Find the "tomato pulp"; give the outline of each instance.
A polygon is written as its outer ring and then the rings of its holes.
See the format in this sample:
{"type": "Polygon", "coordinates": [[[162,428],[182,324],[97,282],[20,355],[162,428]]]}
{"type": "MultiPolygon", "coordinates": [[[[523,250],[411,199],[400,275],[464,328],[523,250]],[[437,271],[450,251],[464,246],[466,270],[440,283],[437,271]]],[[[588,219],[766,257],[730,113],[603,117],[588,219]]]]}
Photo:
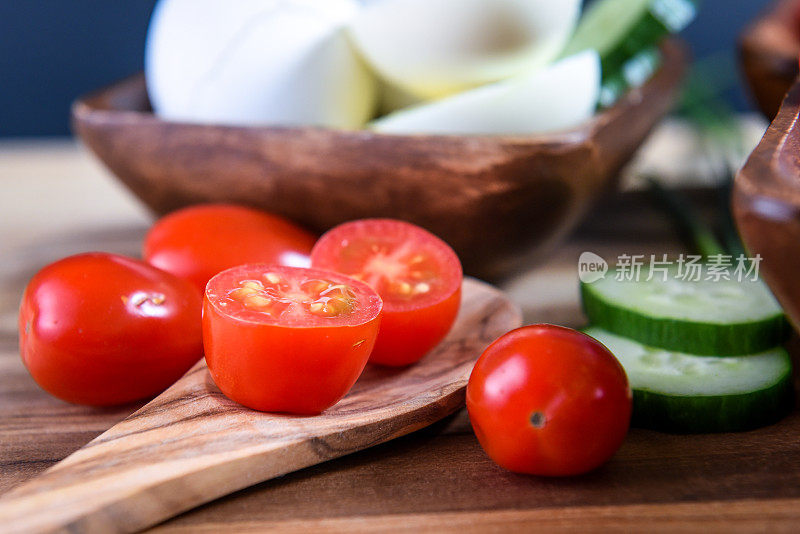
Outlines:
{"type": "Polygon", "coordinates": [[[100,406],[120,404],[154,396],[180,377],[203,355],[200,318],[201,298],[192,284],[137,260],[111,254],[93,253],[66,258],[46,267],[34,276],[24,292],[19,317],[20,350],[23,361],[36,382],[46,391],[68,402],[100,406]]]}
{"type": "Polygon", "coordinates": [[[203,308],[203,331],[206,359],[213,379],[223,393],[236,402],[260,411],[316,414],[333,405],[347,393],[360,375],[372,351],[379,328],[382,302],[377,293],[365,284],[337,273],[308,269],[252,264],[224,271],[211,279],[206,290],[203,308]]]}
{"type": "Polygon", "coordinates": [[[202,293],[210,278],[222,270],[246,263],[267,263],[303,267],[308,266],[310,252],[316,237],[285,219],[261,211],[234,205],[210,204],[194,206],[177,211],[157,221],[146,236],[144,244],[144,257],[151,264],[161,269],[192,281],[202,293]]]}
{"type": "Polygon", "coordinates": [[[629,427],[632,399],[625,372],[614,356],[601,344],[587,335],[566,328],[549,325],[533,325],[512,331],[491,344],[478,360],[469,380],[466,399],[469,416],[479,442],[490,457],[501,466],[515,472],[552,476],[576,475],[590,471],[608,460],[621,445],[629,427]]]}
{"type": "Polygon", "coordinates": [[[384,301],[384,312],[380,331],[370,362],[396,366],[406,365],[416,362],[438,344],[450,330],[460,307],[463,276],[460,262],[454,251],[438,237],[415,225],[401,221],[381,219],[369,219],[342,224],[323,235],[312,250],[312,265],[317,268],[333,270],[364,281],[374,288],[384,301]]]}

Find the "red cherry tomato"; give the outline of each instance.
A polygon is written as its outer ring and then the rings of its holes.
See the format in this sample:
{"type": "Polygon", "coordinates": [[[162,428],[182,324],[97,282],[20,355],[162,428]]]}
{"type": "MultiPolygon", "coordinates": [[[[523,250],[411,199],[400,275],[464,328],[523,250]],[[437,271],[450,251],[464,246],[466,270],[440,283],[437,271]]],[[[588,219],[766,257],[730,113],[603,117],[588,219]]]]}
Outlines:
{"type": "Polygon", "coordinates": [[[226,396],[248,407],[263,411],[305,414],[317,414],[334,404],[347,393],[363,371],[378,333],[382,304],[380,297],[367,285],[339,274],[317,270],[252,264],[226,270],[211,279],[206,290],[203,309],[203,328],[206,360],[215,383],[226,396]]]}
{"type": "Polygon", "coordinates": [[[66,258],[44,268],[30,281],[24,293],[19,316],[20,352],[26,367],[40,386],[53,395],[69,402],[100,406],[120,404],[154,396],[179,378],[202,356],[201,298],[192,284],[137,260],[111,254],[93,253],[66,258]]]}
{"type": "Polygon", "coordinates": [[[549,476],[567,476],[585,473],[605,463],[622,444],[630,423],[632,399],[625,372],[613,355],[601,344],[587,335],[566,328],[549,325],[533,325],[512,331],[491,344],[478,360],[469,380],[466,399],[470,419],[479,442],[490,457],[501,466],[515,472],[549,476]]]}
{"type": "Polygon", "coordinates": [[[151,264],[163,270],[192,281],[202,292],[210,278],[225,269],[248,263],[265,263],[304,267],[309,265],[308,257],[316,237],[285,219],[260,211],[235,205],[211,204],[194,206],[177,211],[157,221],[147,234],[144,244],[144,258],[151,264]]]}
{"type": "Polygon", "coordinates": [[[384,310],[380,333],[370,361],[379,364],[398,366],[411,364],[419,360],[442,340],[452,327],[460,305],[463,276],[460,262],[454,251],[444,242],[429,232],[412,224],[394,220],[372,219],[347,223],[337,227],[322,236],[312,251],[312,266],[332,270],[363,280],[375,289],[384,301],[384,310]]]}

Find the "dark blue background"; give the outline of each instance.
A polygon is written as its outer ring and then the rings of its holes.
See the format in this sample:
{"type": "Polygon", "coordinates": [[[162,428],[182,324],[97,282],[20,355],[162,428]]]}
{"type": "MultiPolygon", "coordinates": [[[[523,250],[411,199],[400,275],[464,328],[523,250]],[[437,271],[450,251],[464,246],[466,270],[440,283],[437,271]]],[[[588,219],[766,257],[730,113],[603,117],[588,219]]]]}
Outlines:
{"type": "MultiPolygon", "coordinates": [[[[68,135],[69,104],[76,96],[142,69],[144,40],[149,16],[156,0],[0,0],[0,137],[68,135]]],[[[736,36],[746,22],[763,8],[770,0],[705,0],[700,17],[685,33],[698,58],[720,53],[730,61],[733,56],[736,36]]],[[[729,98],[739,109],[747,106],[747,98],[740,89],[731,92],[729,98]]]]}

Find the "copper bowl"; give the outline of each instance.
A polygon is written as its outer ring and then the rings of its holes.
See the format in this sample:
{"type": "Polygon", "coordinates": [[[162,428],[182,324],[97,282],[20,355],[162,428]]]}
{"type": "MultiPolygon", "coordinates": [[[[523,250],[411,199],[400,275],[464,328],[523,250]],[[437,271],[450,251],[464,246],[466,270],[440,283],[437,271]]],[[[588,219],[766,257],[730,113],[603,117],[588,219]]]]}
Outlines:
{"type": "Polygon", "coordinates": [[[800,21],[797,16],[800,11],[800,0],[777,0],[755,21],[747,27],[741,35],[739,44],[741,65],[759,109],[770,119],[774,118],[785,96],[797,77],[800,70],[798,59],[800,55],[800,21]]]}
{"type": "Polygon", "coordinates": [[[575,226],[601,192],[613,184],[622,166],[629,160],[656,123],[669,111],[679,91],[688,56],[678,42],[664,44],[664,65],[645,86],[631,91],[617,104],[576,129],[543,136],[404,136],[313,128],[235,127],[175,123],[161,120],[150,111],[143,76],[128,79],[77,101],[72,110],[74,130],[110,170],[158,215],[195,203],[224,201],[254,206],[287,217],[319,233],[347,220],[369,217],[401,218],[418,224],[447,240],[459,253],[467,273],[489,279],[500,279],[543,257],[575,226]]]}

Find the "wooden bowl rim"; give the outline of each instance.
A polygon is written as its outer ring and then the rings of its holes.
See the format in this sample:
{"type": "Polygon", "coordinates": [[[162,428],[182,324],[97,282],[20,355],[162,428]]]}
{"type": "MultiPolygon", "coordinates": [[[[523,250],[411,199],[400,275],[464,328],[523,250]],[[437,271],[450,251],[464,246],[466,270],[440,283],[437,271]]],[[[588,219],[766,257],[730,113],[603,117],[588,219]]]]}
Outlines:
{"type": "Polygon", "coordinates": [[[140,91],[144,81],[144,73],[139,73],[82,96],[73,102],[71,111],[73,122],[149,124],[159,124],[167,127],[186,128],[212,128],[219,131],[244,130],[281,133],[285,134],[317,132],[348,139],[364,141],[383,139],[395,140],[400,143],[433,140],[444,142],[476,143],[525,146],[579,144],[614,122],[629,109],[639,104],[651,95],[660,91],[663,86],[671,86],[681,77],[689,55],[686,45],[679,38],[669,38],[661,46],[663,60],[661,68],[645,84],[629,91],[614,106],[593,116],[589,121],[570,129],[546,134],[524,135],[443,135],[431,134],[401,135],[380,133],[368,130],[344,130],[310,126],[306,127],[251,125],[242,126],[206,123],[182,122],[163,120],[150,111],[117,108],[107,103],[114,101],[111,97],[124,91],[140,91]]]}
{"type": "Polygon", "coordinates": [[[800,181],[797,169],[791,172],[786,168],[785,153],[787,143],[791,140],[800,146],[800,78],[797,78],[786,96],[777,115],[770,125],[761,141],[737,175],[737,191],[752,198],[771,199],[785,206],[792,206],[796,212],[800,214],[800,181]]]}

